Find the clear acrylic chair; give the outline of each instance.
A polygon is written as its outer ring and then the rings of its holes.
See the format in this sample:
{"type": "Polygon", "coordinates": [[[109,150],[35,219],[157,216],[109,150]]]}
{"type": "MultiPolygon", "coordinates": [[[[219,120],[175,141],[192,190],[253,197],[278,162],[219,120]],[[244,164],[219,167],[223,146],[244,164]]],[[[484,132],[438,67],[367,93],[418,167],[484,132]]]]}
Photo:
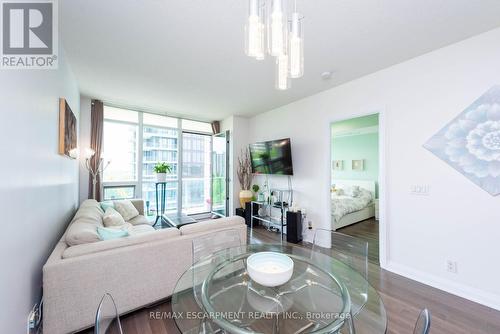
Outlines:
{"type": "Polygon", "coordinates": [[[221,251],[225,249],[229,251],[228,249],[236,247],[241,246],[240,231],[233,229],[229,229],[212,233],[193,239],[192,244],[192,250],[193,264],[197,262],[206,257],[208,257],[214,253],[221,251]]]}
{"type": "Polygon", "coordinates": [[[366,304],[368,295],[368,243],[360,239],[330,230],[324,229],[316,229],[314,236],[312,250],[312,256],[317,252],[328,255],[340,261],[355,271],[355,273],[345,270],[336,270],[336,274],[342,279],[350,293],[352,302],[351,313],[348,318],[349,332],[355,333],[353,317],[359,313],[366,304]]]}
{"type": "MultiPolygon", "coordinates": [[[[202,259],[209,258],[214,252],[222,252],[222,258],[231,257],[231,250],[242,245],[239,231],[234,229],[230,229],[212,233],[196,238],[192,240],[193,278],[193,293],[196,301],[201,308],[203,308],[201,302],[201,289],[204,279],[214,264],[202,259]]],[[[225,333],[214,324],[213,324],[205,319],[200,323],[199,333],[225,333]]]]}
{"type": "Polygon", "coordinates": [[[96,314],[95,323],[94,334],[123,334],[121,324],[116,305],[113,298],[110,293],[105,293],[102,298],[98,306],[96,314]]]}
{"type": "Polygon", "coordinates": [[[430,313],[427,309],[423,309],[420,313],[414,328],[413,334],[428,334],[430,329],[431,319],[430,313]]]}

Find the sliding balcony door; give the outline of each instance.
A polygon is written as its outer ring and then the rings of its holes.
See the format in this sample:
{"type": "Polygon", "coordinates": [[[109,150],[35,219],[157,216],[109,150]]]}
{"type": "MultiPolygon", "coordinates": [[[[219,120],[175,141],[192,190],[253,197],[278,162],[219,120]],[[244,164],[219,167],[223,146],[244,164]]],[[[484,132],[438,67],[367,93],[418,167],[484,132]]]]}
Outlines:
{"type": "Polygon", "coordinates": [[[211,213],[211,151],[212,139],[211,135],[187,132],[182,132],[182,139],[182,212],[189,215],[207,213],[211,213]]]}

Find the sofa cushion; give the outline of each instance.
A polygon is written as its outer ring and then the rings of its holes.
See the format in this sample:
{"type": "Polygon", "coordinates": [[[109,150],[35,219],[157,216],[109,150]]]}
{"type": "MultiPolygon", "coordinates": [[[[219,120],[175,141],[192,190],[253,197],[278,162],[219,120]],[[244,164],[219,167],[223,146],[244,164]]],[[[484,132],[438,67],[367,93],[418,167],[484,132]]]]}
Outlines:
{"type": "Polygon", "coordinates": [[[73,246],[77,245],[97,242],[101,240],[97,232],[97,228],[99,225],[94,222],[80,222],[76,221],[71,224],[66,233],[65,239],[68,246],[73,246]]]}
{"type": "Polygon", "coordinates": [[[116,200],[118,201],[114,201],[114,209],[120,213],[124,219],[125,221],[129,221],[133,218],[138,216],[139,212],[130,200],[116,200]]]}
{"type": "Polygon", "coordinates": [[[65,240],[69,247],[70,246],[101,241],[97,232],[97,226],[103,226],[102,219],[103,212],[98,202],[94,200],[85,200],[79,208],[65,234],[65,240]]]}
{"type": "Polygon", "coordinates": [[[132,225],[131,223],[126,223],[129,225],[128,229],[129,235],[137,235],[149,232],[152,232],[156,230],[151,226],[147,224],[132,225]]]}
{"type": "Polygon", "coordinates": [[[96,242],[95,243],[83,244],[66,248],[61,256],[64,258],[70,258],[99,252],[118,248],[153,242],[165,239],[174,238],[180,236],[180,231],[175,228],[170,228],[159,230],[155,230],[150,226],[143,225],[139,226],[134,226],[129,230],[130,236],[118,239],[96,242]],[[149,233],[141,233],[134,236],[132,231],[137,228],[143,229],[148,227],[151,229],[149,233]]]}
{"type": "Polygon", "coordinates": [[[245,220],[241,217],[237,216],[233,216],[231,217],[227,217],[214,220],[211,220],[185,225],[180,228],[181,235],[186,235],[205,232],[209,232],[226,228],[230,228],[233,226],[238,225],[245,224],[245,220]]]}
{"type": "Polygon", "coordinates": [[[75,221],[81,218],[85,218],[100,222],[101,222],[102,225],[102,216],[104,213],[100,205],[97,201],[93,200],[85,200],[81,205],[75,215],[73,219],[73,221],[75,221]]]}
{"type": "Polygon", "coordinates": [[[105,227],[118,226],[122,226],[125,224],[125,220],[123,218],[114,208],[110,207],[108,207],[105,212],[102,218],[103,219],[103,223],[105,227]]]}
{"type": "Polygon", "coordinates": [[[129,220],[128,223],[129,223],[133,225],[143,225],[141,224],[148,225],[152,225],[152,221],[151,223],[146,217],[142,215],[139,215],[129,220]]]}

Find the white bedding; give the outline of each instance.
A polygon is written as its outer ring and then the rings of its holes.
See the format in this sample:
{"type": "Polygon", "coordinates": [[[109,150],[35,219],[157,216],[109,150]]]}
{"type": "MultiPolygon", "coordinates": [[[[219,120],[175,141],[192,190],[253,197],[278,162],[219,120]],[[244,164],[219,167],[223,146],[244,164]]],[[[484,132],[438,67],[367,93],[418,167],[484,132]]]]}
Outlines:
{"type": "Polygon", "coordinates": [[[354,197],[345,195],[336,195],[334,192],[332,195],[332,215],[337,223],[341,218],[350,213],[358,211],[363,209],[369,205],[373,201],[373,197],[371,192],[363,188],[359,188],[359,192],[358,196],[354,197]]]}

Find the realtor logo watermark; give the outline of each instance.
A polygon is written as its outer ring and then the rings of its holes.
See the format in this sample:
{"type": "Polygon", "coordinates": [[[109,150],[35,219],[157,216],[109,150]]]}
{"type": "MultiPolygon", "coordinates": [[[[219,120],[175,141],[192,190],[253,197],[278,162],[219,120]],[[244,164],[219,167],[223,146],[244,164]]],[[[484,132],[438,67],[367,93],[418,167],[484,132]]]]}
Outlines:
{"type": "Polygon", "coordinates": [[[57,0],[8,1],[2,0],[1,5],[2,30],[1,34],[1,57],[0,68],[5,69],[56,69],[58,65],[58,49],[57,0]]]}

